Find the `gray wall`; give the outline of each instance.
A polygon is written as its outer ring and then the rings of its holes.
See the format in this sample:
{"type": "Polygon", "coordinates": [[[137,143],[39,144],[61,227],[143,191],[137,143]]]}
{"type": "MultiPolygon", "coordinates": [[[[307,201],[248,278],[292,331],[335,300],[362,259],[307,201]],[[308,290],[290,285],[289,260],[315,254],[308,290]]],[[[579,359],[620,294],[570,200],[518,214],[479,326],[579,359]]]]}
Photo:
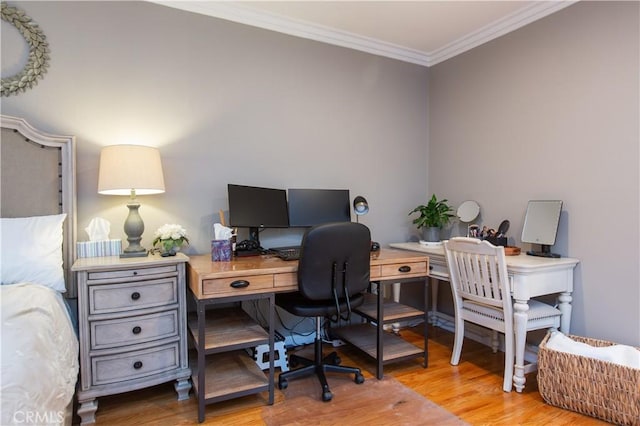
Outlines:
{"type": "MultiPolygon", "coordinates": [[[[219,209],[227,210],[226,187],[227,182],[278,187],[345,187],[368,198],[372,211],[361,219],[380,242],[404,241],[415,235],[407,213],[433,192],[457,205],[465,199],[476,199],[482,206],[481,222],[495,226],[506,217],[512,222],[510,236],[517,245],[528,199],[561,198],[566,203],[555,251],[582,260],[576,272],[573,333],[639,345],[639,264],[638,3],[582,2],[430,69],[150,4],[131,2],[11,2],[23,8],[43,29],[51,46],[51,68],[39,85],[21,95],[2,99],[2,113],[21,116],[42,130],[78,136],[79,237],[91,218],[101,215],[112,222],[112,237],[121,238],[125,199],[96,194],[99,151],[102,146],[130,142],[159,146],[163,157],[167,191],[164,195],[140,197],[147,230],[142,244],[149,246],[154,229],[167,222],[178,222],[188,229],[193,243],[187,253],[206,253],[219,209]]],[[[11,63],[8,30],[2,23],[2,64],[11,63]]],[[[262,240],[277,242],[294,238],[286,232],[265,232],[262,240]]],[[[457,226],[444,233],[457,234],[457,226]]]]}
{"type": "Polygon", "coordinates": [[[640,345],[639,213],[639,4],[635,2],[580,2],[546,18],[431,68],[429,87],[429,189],[457,204],[466,199],[475,199],[482,206],[480,222],[495,228],[503,218],[511,221],[510,238],[519,246],[527,200],[532,199],[562,199],[564,206],[555,251],[582,261],[576,269],[572,322],[572,333],[640,345]]]}
{"type": "MultiPolygon", "coordinates": [[[[149,247],[155,230],[164,223],[180,223],[188,230],[192,244],[187,253],[207,253],[219,209],[227,210],[226,184],[233,183],[280,188],[345,188],[368,199],[371,212],[360,219],[381,243],[407,239],[413,230],[407,213],[425,196],[427,141],[427,68],[143,2],[17,2],[43,29],[51,46],[51,66],[43,81],[21,95],[2,99],[2,113],[26,117],[33,125],[52,132],[77,135],[78,147],[79,237],[86,240],[84,229],[93,217],[102,216],[112,223],[112,238],[124,237],[122,225],[127,213],[126,198],[96,194],[100,147],[120,143],[141,143],[160,147],[167,187],[164,195],[139,197],[146,228],[142,244],[149,247]]],[[[264,246],[299,240],[301,232],[266,231],[261,236],[264,246]]],[[[3,63],[9,49],[4,36],[7,25],[3,22],[3,63]]]]}

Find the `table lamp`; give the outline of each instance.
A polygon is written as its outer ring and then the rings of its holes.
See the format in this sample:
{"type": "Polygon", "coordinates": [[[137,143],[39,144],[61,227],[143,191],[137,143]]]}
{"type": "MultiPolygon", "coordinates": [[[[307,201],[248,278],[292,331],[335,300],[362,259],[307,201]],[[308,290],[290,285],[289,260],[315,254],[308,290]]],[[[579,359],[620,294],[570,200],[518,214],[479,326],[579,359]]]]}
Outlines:
{"type": "Polygon", "coordinates": [[[356,217],[357,222],[359,222],[359,216],[368,213],[369,209],[369,207],[367,202],[365,198],[361,196],[356,196],[353,202],[353,206],[356,217]]]}
{"type": "Polygon", "coordinates": [[[143,257],[148,255],[147,251],[140,243],[144,229],[144,223],[138,211],[140,206],[135,195],[146,195],[164,193],[165,189],[160,154],[158,148],[136,145],[115,145],[102,148],[100,159],[98,186],[98,193],[108,195],[129,195],[130,199],[127,205],[129,212],[124,224],[124,229],[129,245],[119,257],[143,257]]]}

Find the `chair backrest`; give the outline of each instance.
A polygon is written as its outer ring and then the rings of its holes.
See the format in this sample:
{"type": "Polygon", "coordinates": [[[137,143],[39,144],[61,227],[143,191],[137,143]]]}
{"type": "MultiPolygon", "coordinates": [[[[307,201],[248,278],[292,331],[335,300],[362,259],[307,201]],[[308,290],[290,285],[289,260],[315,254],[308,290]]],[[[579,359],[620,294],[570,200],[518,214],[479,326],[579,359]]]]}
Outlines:
{"type": "Polygon", "coordinates": [[[318,225],[307,230],[302,240],[300,257],[298,269],[298,285],[300,293],[306,298],[312,300],[334,300],[334,293],[339,298],[350,297],[368,288],[370,279],[370,258],[371,238],[369,229],[362,224],[350,222],[338,222],[318,225]]]}
{"type": "Polygon", "coordinates": [[[486,241],[482,241],[474,238],[456,237],[444,243],[454,301],[457,305],[464,298],[478,303],[503,309],[505,318],[511,318],[513,314],[513,309],[504,251],[504,247],[497,247],[486,241]]]}

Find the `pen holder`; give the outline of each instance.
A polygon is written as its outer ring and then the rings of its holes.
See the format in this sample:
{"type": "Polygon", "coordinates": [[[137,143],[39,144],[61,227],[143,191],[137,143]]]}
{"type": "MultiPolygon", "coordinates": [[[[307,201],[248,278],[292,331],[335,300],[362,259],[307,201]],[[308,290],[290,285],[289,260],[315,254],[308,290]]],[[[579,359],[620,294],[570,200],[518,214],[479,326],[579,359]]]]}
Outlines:
{"type": "Polygon", "coordinates": [[[211,245],[211,251],[212,261],[231,261],[232,257],[232,245],[231,240],[212,240],[211,245]]]}

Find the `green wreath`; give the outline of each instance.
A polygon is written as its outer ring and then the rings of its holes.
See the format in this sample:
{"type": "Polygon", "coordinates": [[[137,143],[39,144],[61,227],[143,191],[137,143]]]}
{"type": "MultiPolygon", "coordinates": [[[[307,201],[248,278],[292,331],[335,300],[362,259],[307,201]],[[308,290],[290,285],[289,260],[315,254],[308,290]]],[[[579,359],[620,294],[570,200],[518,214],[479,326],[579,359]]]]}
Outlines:
{"type": "Polygon", "coordinates": [[[29,46],[29,58],[24,68],[16,75],[6,78],[1,78],[1,96],[8,96],[22,92],[36,84],[46,71],[48,66],[49,50],[44,33],[40,29],[23,11],[17,8],[8,6],[6,2],[2,2],[0,11],[2,20],[12,24],[22,35],[29,46]]]}

